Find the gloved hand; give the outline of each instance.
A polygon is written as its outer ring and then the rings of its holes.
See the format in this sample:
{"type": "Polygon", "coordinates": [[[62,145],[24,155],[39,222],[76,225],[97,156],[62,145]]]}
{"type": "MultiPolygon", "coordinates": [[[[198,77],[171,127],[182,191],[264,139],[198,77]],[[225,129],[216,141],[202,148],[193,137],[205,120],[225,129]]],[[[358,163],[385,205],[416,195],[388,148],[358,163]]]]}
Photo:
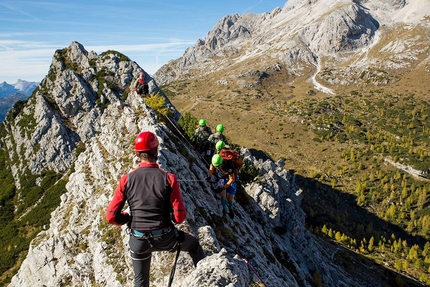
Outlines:
{"type": "Polygon", "coordinates": [[[127,225],[130,229],[132,220],[131,215],[126,212],[122,212],[122,213],[125,217],[124,222],[121,224],[127,224],[127,225]]]}
{"type": "Polygon", "coordinates": [[[185,233],[183,231],[179,230],[178,231],[177,239],[179,243],[182,243],[183,242],[185,237],[185,233]]]}
{"type": "Polygon", "coordinates": [[[205,180],[208,182],[211,182],[211,178],[213,177],[209,176],[208,177],[207,176],[205,180]]]}
{"type": "Polygon", "coordinates": [[[170,217],[171,221],[175,224],[177,224],[177,223],[174,216],[173,217],[173,213],[170,213],[170,217]]]}

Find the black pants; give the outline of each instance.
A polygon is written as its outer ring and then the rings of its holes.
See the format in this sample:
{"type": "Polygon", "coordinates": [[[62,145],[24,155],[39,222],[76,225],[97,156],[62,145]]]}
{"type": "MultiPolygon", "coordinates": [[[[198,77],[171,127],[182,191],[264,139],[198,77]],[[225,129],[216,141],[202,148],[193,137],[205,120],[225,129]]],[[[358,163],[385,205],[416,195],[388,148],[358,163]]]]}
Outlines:
{"type": "Polygon", "coordinates": [[[145,85],[140,86],[138,90],[137,91],[138,94],[142,95],[142,94],[146,96],[147,95],[149,94],[149,89],[148,84],[143,84],[145,85]]]}
{"type": "Polygon", "coordinates": [[[181,251],[188,251],[192,259],[195,267],[199,261],[205,257],[203,250],[197,239],[193,236],[173,228],[171,232],[158,237],[146,238],[139,238],[130,233],[129,243],[130,247],[130,254],[132,258],[135,277],[134,284],[135,287],[149,287],[149,275],[151,259],[153,251],[176,251],[178,244],[177,232],[182,233],[183,237],[183,241],[181,243],[181,251]]]}

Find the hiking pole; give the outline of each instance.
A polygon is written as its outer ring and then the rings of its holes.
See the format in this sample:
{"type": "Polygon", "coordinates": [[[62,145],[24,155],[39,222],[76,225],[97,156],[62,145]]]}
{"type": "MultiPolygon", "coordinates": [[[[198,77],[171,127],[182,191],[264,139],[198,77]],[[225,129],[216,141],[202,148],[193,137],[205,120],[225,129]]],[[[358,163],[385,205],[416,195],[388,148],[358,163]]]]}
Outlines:
{"type": "Polygon", "coordinates": [[[259,275],[257,272],[251,265],[247,260],[242,258],[242,262],[243,260],[250,268],[253,272],[259,279],[264,286],[267,287],[268,287],[268,286],[259,275]]]}
{"type": "Polygon", "coordinates": [[[181,248],[181,244],[179,241],[178,244],[177,251],[174,262],[170,275],[168,285],[168,287],[171,287],[171,285],[173,281],[174,276],[176,268],[177,261],[180,253],[181,248]]]}

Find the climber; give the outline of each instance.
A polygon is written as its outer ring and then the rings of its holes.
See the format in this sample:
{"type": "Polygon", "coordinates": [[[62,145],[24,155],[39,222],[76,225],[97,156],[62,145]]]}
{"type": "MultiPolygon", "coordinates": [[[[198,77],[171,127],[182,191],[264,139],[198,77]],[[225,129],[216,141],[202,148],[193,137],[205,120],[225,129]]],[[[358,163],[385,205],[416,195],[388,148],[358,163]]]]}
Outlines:
{"type": "Polygon", "coordinates": [[[223,133],[225,129],[223,124],[218,124],[216,128],[216,132],[214,133],[209,136],[208,141],[210,142],[211,148],[211,157],[217,151],[214,148],[217,142],[222,141],[226,144],[227,144],[227,140],[224,134],[223,133]]]}
{"type": "Polygon", "coordinates": [[[195,267],[199,261],[205,257],[203,250],[197,238],[178,229],[173,225],[183,223],[187,215],[177,179],[175,175],[159,168],[157,162],[159,141],[153,133],[147,131],[139,134],[135,141],[135,154],[140,160],[138,167],[129,173],[122,176],[111,201],[106,210],[106,219],[110,224],[119,225],[127,224],[130,234],[129,241],[130,255],[132,259],[135,276],[134,287],[149,286],[149,275],[152,251],[171,251],[180,250],[189,252],[195,267]],[[131,214],[121,211],[127,201],[131,214]]]}
{"type": "Polygon", "coordinates": [[[142,72],[139,75],[139,76],[134,83],[134,90],[140,95],[142,95],[147,96],[149,93],[149,89],[148,85],[145,81],[145,74],[146,73],[142,72]]]}
{"type": "Polygon", "coordinates": [[[210,144],[208,140],[208,139],[211,134],[212,133],[210,128],[206,125],[206,120],[204,119],[200,119],[198,125],[192,138],[192,141],[195,149],[208,161],[210,160],[210,144]]]}
{"type": "Polygon", "coordinates": [[[216,153],[219,154],[219,152],[223,149],[229,149],[229,146],[225,144],[225,142],[221,140],[217,142],[215,146],[216,153]]]}
{"type": "Polygon", "coordinates": [[[218,141],[215,146],[216,152],[216,153],[220,155],[224,161],[228,160],[229,161],[234,162],[233,163],[235,167],[235,174],[238,175],[243,165],[243,158],[237,150],[232,149],[222,141],[218,141]]]}
{"type": "Polygon", "coordinates": [[[235,166],[232,160],[224,160],[219,154],[215,154],[212,158],[210,167],[209,168],[209,176],[205,179],[209,182],[212,182],[212,177],[215,172],[215,176],[218,180],[219,187],[215,189],[215,192],[220,193],[221,197],[221,203],[223,210],[223,215],[228,214],[230,218],[234,218],[233,207],[234,198],[237,190],[237,179],[238,179],[235,166]]]}

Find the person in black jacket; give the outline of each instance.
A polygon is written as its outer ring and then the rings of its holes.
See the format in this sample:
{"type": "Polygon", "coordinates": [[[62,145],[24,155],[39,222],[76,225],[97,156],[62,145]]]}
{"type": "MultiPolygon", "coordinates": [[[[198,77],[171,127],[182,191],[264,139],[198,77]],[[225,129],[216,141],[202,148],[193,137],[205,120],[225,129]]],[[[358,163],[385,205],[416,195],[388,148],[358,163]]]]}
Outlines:
{"type": "Polygon", "coordinates": [[[233,219],[234,217],[233,206],[235,195],[237,191],[237,182],[238,178],[234,163],[230,160],[224,160],[219,154],[215,154],[212,158],[211,163],[209,169],[209,174],[205,181],[212,182],[212,176],[216,172],[216,176],[219,180],[218,184],[221,185],[217,188],[216,192],[221,195],[221,203],[223,210],[223,215],[227,214],[233,219]]]}
{"type": "Polygon", "coordinates": [[[209,126],[207,126],[206,121],[205,119],[200,119],[198,125],[195,130],[194,134],[191,139],[194,147],[201,155],[207,161],[211,160],[210,159],[210,143],[208,139],[212,132],[209,126]]]}
{"type": "Polygon", "coordinates": [[[158,155],[158,147],[159,143],[157,138],[152,132],[141,132],[135,142],[135,151],[141,162],[135,170],[122,176],[111,201],[106,210],[106,218],[109,223],[117,225],[129,224],[130,232],[129,245],[135,276],[134,287],[149,287],[149,275],[152,251],[174,251],[178,249],[189,252],[195,266],[205,255],[197,238],[187,233],[177,230],[174,225],[184,222],[186,215],[186,210],[183,203],[178,181],[175,175],[159,168],[156,162],[158,155]],[[122,211],[126,201],[130,209],[130,214],[122,211]]]}

